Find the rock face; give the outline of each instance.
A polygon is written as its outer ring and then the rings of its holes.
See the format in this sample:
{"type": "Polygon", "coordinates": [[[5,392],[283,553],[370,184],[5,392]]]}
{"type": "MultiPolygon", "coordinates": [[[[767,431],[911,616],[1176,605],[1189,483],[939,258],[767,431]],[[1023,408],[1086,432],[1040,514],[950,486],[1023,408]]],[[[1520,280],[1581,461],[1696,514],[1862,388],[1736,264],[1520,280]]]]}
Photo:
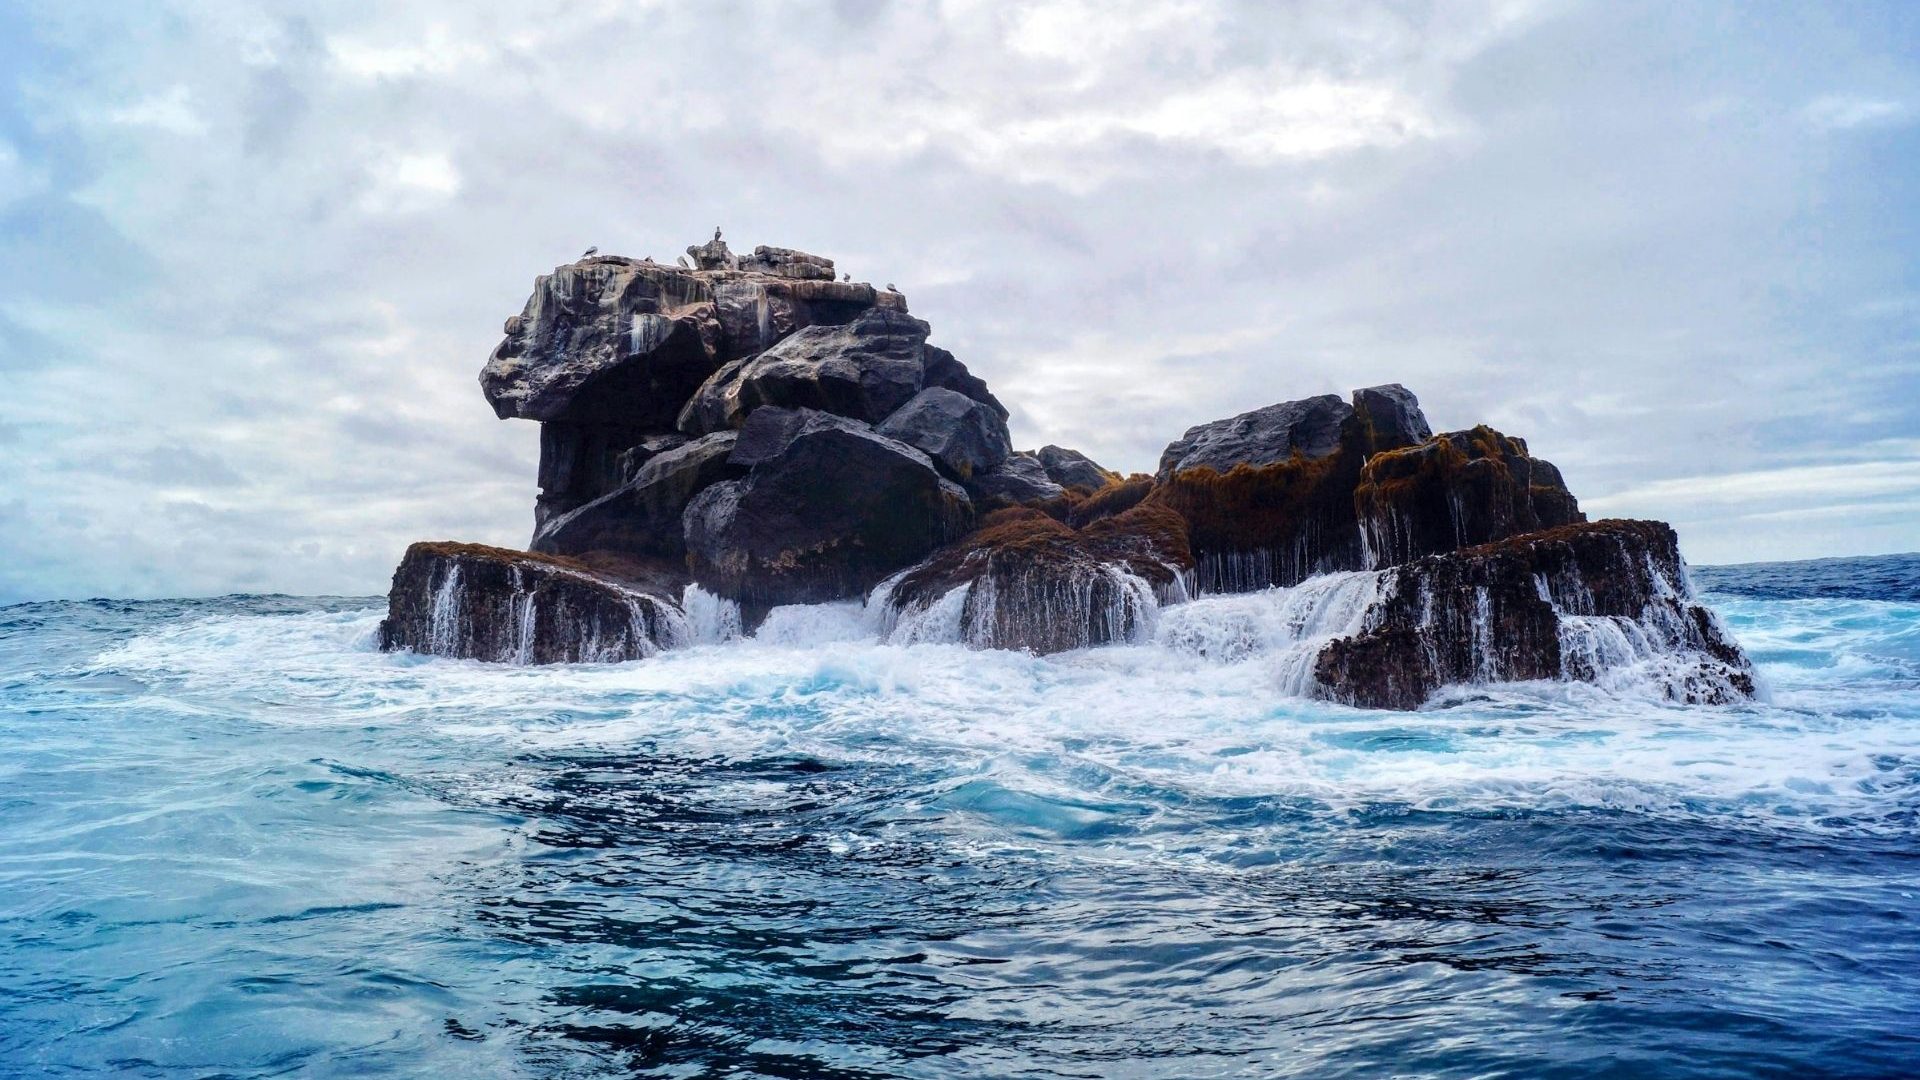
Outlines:
{"type": "Polygon", "coordinates": [[[877,424],[921,391],[925,378],[924,356],[928,325],[901,312],[873,308],[845,326],[815,326],[802,329],[761,353],[724,367],[700,386],[678,415],[679,429],[690,436],[741,426],[750,412],[763,405],[813,408],[877,424]]]}
{"type": "Polygon", "coordinates": [[[625,552],[678,559],[685,551],[680,520],[687,505],[697,493],[718,482],[742,475],[746,470],[730,463],[738,434],[729,430],[689,440],[645,458],[631,479],[608,494],[549,520],[535,534],[532,550],[549,554],[577,555],[595,551],[625,552]]]}
{"type": "Polygon", "coordinates": [[[1659,522],[1611,520],[1567,526],[1419,559],[1390,572],[1392,583],[1369,616],[1366,632],[1327,645],[1316,662],[1316,676],[1329,697],[1346,703],[1377,708],[1416,709],[1442,686],[1536,679],[1568,679],[1587,682],[1632,679],[1683,702],[1721,704],[1752,697],[1754,685],[1750,664],[1712,613],[1692,597],[1673,530],[1659,522]]]}
{"type": "Polygon", "coordinates": [[[967,531],[973,511],[964,490],[941,477],[928,456],[855,420],[820,411],[767,408],[755,412],[742,430],[730,461],[749,470],[745,478],[712,485],[688,505],[683,518],[692,576],[709,590],[754,608],[859,597],[882,579],[967,531]]]}
{"type": "Polygon", "coordinates": [[[964,481],[997,468],[1012,452],[1005,420],[985,404],[948,389],[935,387],[923,390],[888,416],[878,427],[879,433],[911,445],[929,455],[948,476],[964,481]]]}
{"type": "Polygon", "coordinates": [[[1050,480],[1064,487],[1077,487],[1096,491],[1114,481],[1121,479],[1119,475],[1100,466],[1090,458],[1080,452],[1054,445],[1045,445],[1035,454],[1050,480]]]}
{"type": "Polygon", "coordinates": [[[1371,565],[1393,565],[1423,556],[1585,520],[1556,467],[1529,455],[1525,442],[1482,426],[1469,431],[1447,433],[1416,445],[1372,455],[1362,469],[1354,497],[1371,565]]]}
{"type": "Polygon", "coordinates": [[[542,424],[533,553],[455,544],[415,544],[395,575],[383,647],[510,662],[639,658],[690,639],[682,594],[752,626],[772,606],[863,598],[882,609],[893,641],[949,640],[1045,653],[1145,638],[1164,607],[1203,593],[1249,592],[1321,578],[1284,598],[1304,611],[1332,605],[1286,662],[1285,686],[1358,705],[1413,709],[1450,684],[1541,678],[1657,686],[1680,701],[1721,702],[1752,694],[1751,669],[1712,615],[1691,597],[1672,531],[1653,522],[1586,522],[1558,470],[1517,439],[1485,427],[1434,435],[1414,393],[1395,383],[1282,402],[1191,428],[1163,452],[1156,473],[1122,476],[1063,446],[1013,453],[1005,405],[954,355],[934,345],[899,293],[837,278],[833,260],[778,246],[735,255],[717,230],[678,266],[598,255],[542,275],[480,374],[495,414],[542,424]]]}
{"type": "Polygon", "coordinates": [[[1182,522],[1168,510],[1141,507],[1076,530],[1033,508],[1014,508],[992,513],[975,533],[900,577],[880,596],[895,640],[959,640],[978,647],[1021,649],[1040,654],[1136,639],[1149,630],[1161,604],[1185,598],[1184,575],[1190,565],[1182,522]]]}
{"type": "Polygon", "coordinates": [[[597,568],[585,562],[469,544],[421,542],[410,546],[395,574],[389,598],[389,613],[379,630],[381,648],[497,662],[532,663],[634,660],[683,643],[690,635],[675,600],[681,579],[672,569],[623,560],[597,568]]]}
{"type": "Polygon", "coordinates": [[[1163,452],[1157,477],[1164,481],[1178,472],[1205,467],[1224,472],[1238,465],[1259,466],[1285,462],[1295,457],[1310,461],[1332,455],[1341,445],[1342,428],[1355,413],[1351,405],[1331,394],[1295,401],[1284,402],[1191,428],[1163,452]]]}

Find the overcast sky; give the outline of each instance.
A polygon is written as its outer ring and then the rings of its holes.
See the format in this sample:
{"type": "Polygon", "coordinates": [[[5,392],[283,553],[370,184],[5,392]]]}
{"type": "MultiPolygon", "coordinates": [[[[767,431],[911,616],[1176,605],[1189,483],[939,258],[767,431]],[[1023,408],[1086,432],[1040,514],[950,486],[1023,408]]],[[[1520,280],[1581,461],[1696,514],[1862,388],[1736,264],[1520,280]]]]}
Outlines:
{"type": "Polygon", "coordinates": [[[1491,422],[1558,464],[1589,513],[1671,519],[1696,564],[1920,548],[1920,5],[1495,2],[1273,4],[731,3],[338,3],[77,3],[5,0],[0,23],[0,600],[266,591],[379,593],[408,540],[449,537],[523,546],[531,529],[537,427],[493,419],[474,377],[535,278],[585,248],[666,259],[723,224],[738,250],[763,242],[830,255],[859,279],[898,283],[916,313],[1011,406],[1017,446],[1061,442],[1122,470],[1145,470],[1188,425],[1280,400],[1398,380],[1417,391],[1437,429],[1491,422]]]}

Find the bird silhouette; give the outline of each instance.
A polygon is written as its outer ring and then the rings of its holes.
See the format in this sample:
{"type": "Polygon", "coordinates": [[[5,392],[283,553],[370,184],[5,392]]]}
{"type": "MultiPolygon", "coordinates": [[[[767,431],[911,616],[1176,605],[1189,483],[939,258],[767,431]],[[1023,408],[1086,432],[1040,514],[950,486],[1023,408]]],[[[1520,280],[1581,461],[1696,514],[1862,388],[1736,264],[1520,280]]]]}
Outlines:
{"type": "Polygon", "coordinates": [[[850,282],[851,278],[850,273],[843,273],[842,282],[850,282]]]}
{"type": "Polygon", "coordinates": [[[721,227],[716,226],[714,230],[714,241],[717,242],[721,240],[722,236],[722,232],[721,227]]]}
{"type": "Polygon", "coordinates": [[[898,291],[897,287],[892,283],[888,283],[886,287],[889,292],[897,293],[898,291]]]}
{"type": "Polygon", "coordinates": [[[597,254],[598,250],[597,246],[591,246],[584,251],[581,257],[583,259],[597,254]]]}

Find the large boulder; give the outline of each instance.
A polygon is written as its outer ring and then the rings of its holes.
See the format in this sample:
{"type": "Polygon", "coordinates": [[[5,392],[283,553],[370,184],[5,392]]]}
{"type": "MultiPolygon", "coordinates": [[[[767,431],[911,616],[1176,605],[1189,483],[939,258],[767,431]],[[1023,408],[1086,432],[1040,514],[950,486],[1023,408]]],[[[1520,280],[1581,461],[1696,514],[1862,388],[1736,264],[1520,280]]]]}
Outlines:
{"type": "Polygon", "coordinates": [[[1032,507],[1003,509],[988,516],[979,529],[883,587],[873,600],[882,605],[892,637],[899,642],[956,641],[983,648],[1019,649],[1042,654],[1145,638],[1161,605],[1184,596],[1184,575],[1191,565],[1182,520],[1164,508],[1139,507],[1076,529],[1032,507]]]}
{"type": "Polygon", "coordinates": [[[470,544],[423,541],[410,546],[395,573],[388,601],[389,613],[378,631],[382,650],[520,664],[640,659],[687,642],[691,634],[676,601],[685,579],[672,566],[631,560],[585,561],[470,544]]]}
{"type": "Polygon", "coordinates": [[[1363,427],[1369,452],[1378,452],[1422,443],[1431,437],[1432,431],[1415,395],[1400,384],[1395,383],[1353,390],[1351,397],[1355,417],[1363,427]]]}
{"type": "Polygon", "coordinates": [[[1483,426],[1471,430],[1445,433],[1420,444],[1372,455],[1361,470],[1352,497],[1365,542],[1368,566],[1391,566],[1417,558],[1585,520],[1556,467],[1544,460],[1532,457],[1524,441],[1483,426]]]}
{"type": "Polygon", "coordinates": [[[1224,473],[1237,465],[1262,466],[1286,461],[1297,456],[1309,460],[1328,457],[1340,448],[1343,428],[1354,413],[1353,407],[1333,394],[1285,402],[1193,427],[1164,450],[1156,476],[1163,481],[1180,471],[1204,467],[1224,473]]]}
{"type": "Polygon", "coordinates": [[[1367,614],[1365,632],[1329,643],[1317,657],[1315,672],[1321,691],[1331,699],[1367,708],[1416,709],[1443,686],[1543,679],[1583,681],[1683,702],[1719,704],[1748,699],[1756,692],[1750,663],[1710,610],[1693,598],[1672,529],[1660,522],[1611,520],[1570,525],[1421,559],[1384,573],[1383,596],[1367,614]]]}
{"type": "Polygon", "coordinates": [[[1032,451],[1012,453],[992,469],[973,474],[965,484],[968,492],[980,507],[1011,506],[1055,500],[1064,495],[1064,489],[1049,476],[1043,464],[1032,451]]]}
{"type": "Polygon", "coordinates": [[[879,433],[914,446],[929,455],[947,474],[964,482],[977,473],[990,472],[1006,460],[1012,451],[1006,421],[989,406],[948,388],[926,388],[889,415],[877,428],[879,433]]]}
{"type": "Polygon", "coordinates": [[[986,383],[974,375],[947,350],[929,345],[925,351],[925,386],[949,389],[987,405],[1003,420],[1009,419],[1010,412],[989,390],[986,383]]]}
{"type": "Polygon", "coordinates": [[[738,437],[734,432],[717,432],[650,455],[628,482],[606,495],[548,521],[535,535],[533,551],[572,556],[594,551],[614,551],[677,558],[685,553],[681,518],[687,504],[705,487],[741,475],[746,470],[729,462],[738,437]]]}
{"type": "Polygon", "coordinates": [[[1121,478],[1119,474],[1104,468],[1080,452],[1055,445],[1045,445],[1035,453],[1050,480],[1064,487],[1097,490],[1121,478]]]}
{"type": "Polygon", "coordinates": [[[741,432],[730,462],[750,468],[747,477],[710,486],[689,504],[682,518],[692,573],[704,588],[753,608],[859,597],[884,577],[914,563],[971,526],[972,507],[964,491],[942,477],[924,452],[875,432],[865,423],[815,410],[787,410],[776,408],[756,409],[741,432]]]}
{"type": "Polygon", "coordinates": [[[720,327],[713,317],[711,283],[687,271],[623,258],[596,257],[558,268],[538,278],[522,313],[507,320],[504,338],[480,373],[483,391],[499,417],[611,424],[662,430],[671,428],[680,403],[719,366],[716,350],[720,327]]]}
{"type": "Polygon", "coordinates": [[[801,329],[757,355],[726,365],[700,386],[678,415],[678,428],[691,436],[741,426],[752,411],[763,406],[817,409],[877,424],[919,393],[925,381],[924,348],[929,326],[901,311],[874,307],[844,326],[814,326],[801,329]]]}

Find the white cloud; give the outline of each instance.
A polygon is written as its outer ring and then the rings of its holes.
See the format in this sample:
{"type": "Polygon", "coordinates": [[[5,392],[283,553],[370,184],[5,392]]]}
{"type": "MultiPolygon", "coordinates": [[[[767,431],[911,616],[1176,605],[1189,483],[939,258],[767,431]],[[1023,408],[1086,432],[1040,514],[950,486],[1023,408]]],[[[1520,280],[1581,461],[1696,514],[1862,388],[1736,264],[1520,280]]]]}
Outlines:
{"type": "Polygon", "coordinates": [[[102,115],[108,122],[125,126],[147,128],[172,134],[196,136],[207,132],[207,123],[195,108],[191,90],[185,85],[175,85],[167,90],[125,105],[106,109],[102,115]]]}
{"type": "Polygon", "coordinates": [[[1845,95],[1831,95],[1820,97],[1809,103],[1801,110],[1802,117],[1811,125],[1821,130],[1840,131],[1904,123],[1913,118],[1913,110],[1904,102],[1845,95]]]}

